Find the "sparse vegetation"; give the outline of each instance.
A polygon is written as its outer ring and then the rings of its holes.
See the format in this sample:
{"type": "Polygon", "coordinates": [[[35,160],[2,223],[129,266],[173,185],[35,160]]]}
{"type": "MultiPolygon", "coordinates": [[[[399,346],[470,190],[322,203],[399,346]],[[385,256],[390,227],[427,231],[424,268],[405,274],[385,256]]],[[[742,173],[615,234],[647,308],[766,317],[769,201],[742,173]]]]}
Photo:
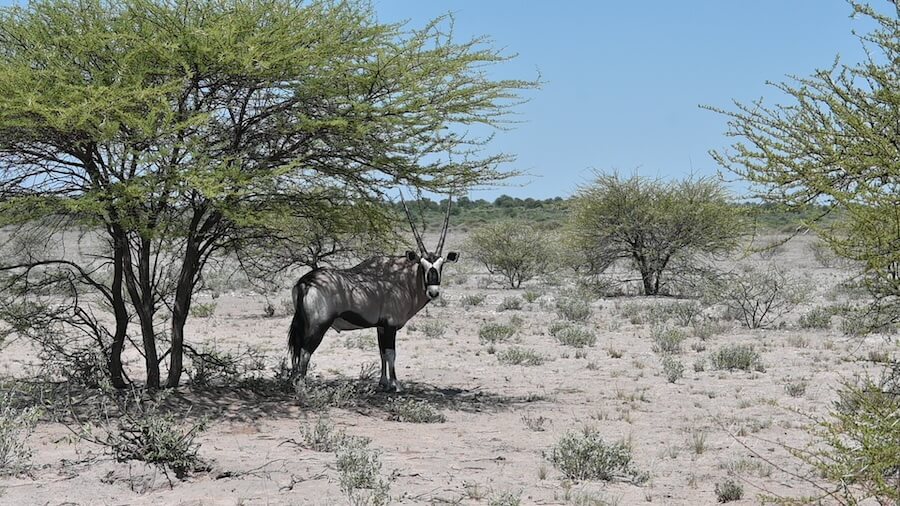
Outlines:
{"type": "Polygon", "coordinates": [[[731,479],[729,479],[721,483],[716,483],[715,487],[715,491],[717,498],[717,502],[721,503],[725,503],[740,500],[743,496],[743,487],[737,482],[731,479]]]}
{"type": "Polygon", "coordinates": [[[386,505],[389,501],[389,482],[380,477],[381,463],[376,451],[370,448],[368,440],[357,438],[346,439],[336,450],[336,466],[339,473],[339,483],[342,491],[353,505],[369,504],[375,506],[386,505]]]}
{"type": "Polygon", "coordinates": [[[774,321],[788,313],[798,305],[806,301],[809,293],[809,287],[802,279],[787,273],[781,267],[771,266],[764,269],[745,266],[731,273],[722,273],[709,283],[706,298],[711,302],[718,302],[736,314],[747,328],[755,329],[768,326],[774,321]]]}
{"type": "Polygon", "coordinates": [[[435,409],[430,403],[424,400],[419,400],[411,398],[392,398],[387,402],[386,409],[390,420],[394,421],[412,423],[442,423],[446,421],[446,417],[435,409]]]}
{"type": "Polygon", "coordinates": [[[546,360],[546,358],[532,349],[513,346],[497,353],[496,354],[498,361],[502,364],[514,365],[533,366],[542,365],[546,360]]]}
{"type": "Polygon", "coordinates": [[[820,307],[811,310],[805,314],[801,315],[798,321],[799,326],[804,329],[827,329],[831,327],[831,312],[828,308],[820,307]]]}
{"type": "Polygon", "coordinates": [[[580,297],[568,296],[564,296],[557,299],[555,305],[557,315],[568,321],[575,322],[585,322],[590,318],[592,311],[589,302],[580,297]]]}
{"type": "Polygon", "coordinates": [[[739,370],[764,372],[765,368],[761,360],[759,353],[750,345],[743,345],[734,344],[723,346],[711,355],[709,360],[712,367],[719,370],[739,370]]]}
{"type": "Polygon", "coordinates": [[[482,344],[495,344],[507,341],[515,334],[516,328],[511,325],[491,322],[481,325],[478,332],[479,338],[482,344]]]}
{"type": "Polygon", "coordinates": [[[39,412],[36,407],[20,408],[14,406],[11,396],[7,393],[2,393],[0,397],[0,476],[7,475],[13,475],[23,472],[29,468],[32,451],[28,444],[29,437],[37,422],[39,412]]]}
{"type": "Polygon", "coordinates": [[[498,311],[502,312],[512,310],[522,310],[522,299],[518,297],[505,297],[498,306],[498,311]]]}
{"type": "Polygon", "coordinates": [[[674,383],[683,377],[684,367],[683,363],[678,359],[670,355],[667,355],[662,358],[662,365],[666,378],[669,383],[674,383]]]}
{"type": "Polygon", "coordinates": [[[596,336],[589,328],[577,325],[564,324],[551,327],[550,332],[561,344],[578,348],[582,348],[588,346],[593,346],[596,342],[596,336]]]}
{"type": "Polygon", "coordinates": [[[682,351],[682,344],[687,337],[679,328],[656,326],[651,331],[651,336],[654,342],[652,348],[654,352],[665,355],[672,354],[680,354],[682,351]]]}
{"type": "Polygon", "coordinates": [[[466,294],[461,297],[460,302],[463,307],[466,308],[481,306],[484,302],[486,297],[484,294],[466,294]]]}
{"type": "Polygon", "coordinates": [[[429,339],[439,339],[444,337],[447,327],[447,323],[442,320],[429,319],[422,323],[420,328],[425,337],[429,339]]]}
{"type": "Polygon", "coordinates": [[[603,440],[597,431],[591,428],[586,428],[581,431],[570,431],[561,437],[555,446],[551,448],[548,458],[567,478],[578,480],[602,480],[606,481],[621,480],[637,483],[642,483],[648,479],[648,475],[636,469],[632,461],[631,449],[624,443],[609,443],[603,440]]]}

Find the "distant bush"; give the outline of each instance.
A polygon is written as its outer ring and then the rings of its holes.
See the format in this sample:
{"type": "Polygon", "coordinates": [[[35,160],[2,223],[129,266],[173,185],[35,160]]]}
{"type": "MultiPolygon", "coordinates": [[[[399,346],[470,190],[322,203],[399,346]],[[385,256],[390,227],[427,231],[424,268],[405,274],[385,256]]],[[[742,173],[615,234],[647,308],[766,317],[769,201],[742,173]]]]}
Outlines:
{"type": "Polygon", "coordinates": [[[498,306],[498,311],[518,310],[522,310],[522,300],[518,297],[505,297],[498,306]]]}
{"type": "Polygon", "coordinates": [[[798,323],[801,328],[808,329],[828,329],[831,325],[831,312],[828,308],[820,307],[811,310],[800,317],[798,323]]]}
{"type": "Polygon", "coordinates": [[[438,339],[443,337],[446,332],[447,322],[440,320],[432,320],[428,319],[422,324],[421,329],[426,338],[431,339],[438,339]]]}
{"type": "Polygon", "coordinates": [[[542,293],[537,291],[530,290],[526,290],[522,295],[522,297],[525,301],[529,303],[533,303],[539,299],[542,295],[542,293]]]}
{"type": "Polygon", "coordinates": [[[560,326],[551,327],[550,332],[561,344],[577,348],[581,348],[589,346],[593,346],[596,342],[596,336],[587,328],[581,326],[564,324],[560,326]]]}
{"type": "Polygon", "coordinates": [[[486,297],[484,294],[469,294],[463,296],[460,300],[462,306],[468,308],[468,307],[479,306],[483,303],[486,297]]]}
{"type": "Polygon", "coordinates": [[[589,303],[582,298],[569,296],[564,296],[557,299],[555,306],[557,314],[562,318],[569,321],[580,322],[586,321],[590,318],[592,311],[589,303]]]}
{"type": "Polygon", "coordinates": [[[764,327],[783,316],[808,299],[810,288],[801,278],[786,273],[780,267],[771,266],[764,268],[744,267],[733,273],[723,273],[711,280],[705,297],[712,303],[718,302],[737,315],[744,325],[752,329],[764,327]]]}
{"type": "Polygon", "coordinates": [[[217,304],[216,302],[212,302],[205,304],[198,302],[194,302],[191,306],[189,311],[190,317],[201,318],[208,318],[214,315],[217,304]]]}
{"type": "Polygon", "coordinates": [[[576,480],[602,480],[606,481],[621,480],[637,483],[641,483],[647,480],[648,476],[634,468],[632,460],[631,449],[625,443],[606,443],[595,429],[585,428],[582,432],[571,431],[562,436],[555,446],[550,449],[549,460],[568,478],[576,480]]]}
{"type": "Polygon", "coordinates": [[[501,364],[535,366],[541,365],[545,362],[546,358],[535,351],[531,349],[518,347],[511,347],[496,354],[498,360],[501,364]]]}
{"type": "Polygon", "coordinates": [[[681,346],[687,336],[679,329],[670,327],[656,326],[651,331],[651,336],[654,342],[652,348],[654,352],[661,354],[680,354],[682,350],[681,346]]]}
{"type": "Polygon", "coordinates": [[[715,352],[710,357],[710,364],[714,369],[723,370],[739,370],[764,372],[765,368],[761,361],[759,353],[750,345],[741,345],[733,344],[724,346],[715,352]]]}
{"type": "Polygon", "coordinates": [[[683,377],[684,369],[683,363],[678,359],[670,355],[665,355],[662,360],[662,364],[664,372],[669,383],[674,383],[683,377]]]}
{"type": "Polygon", "coordinates": [[[494,344],[506,341],[514,335],[516,331],[515,326],[490,322],[482,325],[479,329],[479,339],[484,344],[494,344]]]}
{"type": "Polygon", "coordinates": [[[511,288],[518,288],[523,283],[535,277],[552,271],[558,262],[555,241],[549,232],[540,231],[527,222],[511,220],[488,224],[478,229],[471,234],[467,243],[466,249],[473,257],[484,265],[491,274],[503,277],[511,288]]]}

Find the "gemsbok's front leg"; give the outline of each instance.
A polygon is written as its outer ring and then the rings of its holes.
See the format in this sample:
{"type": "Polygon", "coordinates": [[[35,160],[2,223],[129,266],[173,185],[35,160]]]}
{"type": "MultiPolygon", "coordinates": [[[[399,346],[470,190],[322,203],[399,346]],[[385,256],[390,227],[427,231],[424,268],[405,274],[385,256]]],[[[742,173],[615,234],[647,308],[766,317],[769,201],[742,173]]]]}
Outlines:
{"type": "Polygon", "coordinates": [[[378,327],[378,341],[381,360],[381,376],[379,381],[379,385],[383,390],[391,392],[400,392],[401,388],[396,376],[395,367],[396,350],[395,352],[396,329],[389,327],[378,327]]]}

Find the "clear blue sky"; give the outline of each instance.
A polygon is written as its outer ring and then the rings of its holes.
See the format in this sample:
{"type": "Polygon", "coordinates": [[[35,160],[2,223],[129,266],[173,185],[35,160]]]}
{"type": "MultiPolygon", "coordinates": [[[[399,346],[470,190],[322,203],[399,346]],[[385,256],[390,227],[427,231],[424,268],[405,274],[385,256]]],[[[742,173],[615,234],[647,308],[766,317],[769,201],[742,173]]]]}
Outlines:
{"type": "MultiPolygon", "coordinates": [[[[409,28],[420,28],[430,19],[452,11],[458,40],[483,35],[491,36],[494,46],[519,55],[513,60],[489,70],[494,77],[533,79],[540,73],[543,88],[525,93],[530,101],[517,109],[519,122],[512,131],[499,132],[490,149],[516,155],[517,161],[509,167],[532,174],[509,186],[476,192],[471,197],[492,199],[501,194],[540,198],[569,195],[590,178],[593,169],[675,178],[690,174],[711,175],[718,170],[707,151],[727,146],[724,118],[697,105],[729,106],[732,99],[748,102],[761,97],[777,102],[781,97],[764,82],[783,80],[787,74],[803,75],[830,65],[837,54],[847,63],[859,62],[863,54],[859,41],[850,31],[868,32],[865,20],[850,18],[852,7],[844,0],[786,0],[586,1],[533,2],[518,0],[372,0],[380,22],[408,21],[409,28]]],[[[871,0],[880,11],[892,8],[887,0],[871,0]]],[[[736,192],[744,190],[741,184],[731,185],[736,192]]],[[[11,5],[12,0],[0,0],[0,5],[11,5]]]]}
{"type": "MultiPolygon", "coordinates": [[[[519,57],[490,71],[498,77],[534,78],[539,70],[545,86],[526,95],[531,101],[518,109],[521,124],[512,131],[498,133],[493,148],[518,156],[513,167],[534,174],[517,182],[525,186],[494,189],[474,193],[472,197],[491,199],[502,193],[520,197],[544,198],[569,195],[597,169],[675,178],[690,174],[713,175],[718,169],[707,151],[727,146],[724,118],[697,105],[730,106],[732,99],[746,102],[765,97],[772,102],[782,98],[765,81],[782,81],[787,74],[807,75],[816,69],[830,66],[837,54],[845,64],[860,61],[864,52],[852,31],[868,32],[867,20],[849,18],[853,8],[843,0],[786,0],[592,1],[527,2],[512,0],[373,0],[380,22],[408,20],[411,27],[420,27],[429,19],[453,11],[459,39],[488,34],[496,45],[519,57]]],[[[894,9],[886,0],[872,0],[878,10],[894,9]]],[[[732,184],[734,191],[743,191],[741,184],[732,184]]]]}

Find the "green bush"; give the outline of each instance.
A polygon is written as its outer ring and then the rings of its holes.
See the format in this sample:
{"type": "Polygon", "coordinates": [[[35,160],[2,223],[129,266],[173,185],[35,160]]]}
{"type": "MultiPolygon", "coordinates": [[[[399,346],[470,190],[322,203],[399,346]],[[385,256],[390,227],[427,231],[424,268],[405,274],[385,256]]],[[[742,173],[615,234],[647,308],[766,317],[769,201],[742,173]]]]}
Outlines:
{"type": "Polygon", "coordinates": [[[437,339],[442,338],[445,334],[447,325],[445,321],[441,320],[432,320],[428,319],[422,324],[421,329],[426,338],[431,339],[437,339]]]}
{"type": "Polygon", "coordinates": [[[434,409],[431,404],[424,400],[418,400],[410,398],[391,398],[386,407],[390,420],[399,422],[418,423],[442,423],[446,421],[446,417],[442,414],[434,409]]]}
{"type": "Polygon", "coordinates": [[[479,329],[479,338],[482,344],[494,344],[506,341],[512,337],[516,333],[516,328],[511,325],[489,322],[482,325],[479,329]]]}
{"type": "Polygon", "coordinates": [[[496,354],[498,360],[501,364],[514,365],[535,366],[542,365],[547,359],[535,351],[531,349],[516,347],[511,347],[496,354]]]}
{"type": "Polygon", "coordinates": [[[741,485],[733,480],[729,479],[722,483],[717,483],[715,486],[715,491],[718,503],[725,503],[740,500],[743,496],[743,489],[741,485]]]}
{"type": "Polygon", "coordinates": [[[806,329],[827,329],[831,327],[831,312],[828,308],[820,307],[811,310],[800,317],[798,323],[801,328],[806,329]]]}
{"type": "Polygon", "coordinates": [[[208,318],[214,315],[217,304],[216,302],[212,302],[205,304],[198,302],[194,302],[191,306],[189,311],[190,317],[201,318],[208,318]]]}
{"type": "Polygon", "coordinates": [[[779,267],[771,266],[760,268],[746,266],[732,273],[722,273],[709,280],[704,297],[711,303],[722,303],[729,312],[736,315],[745,326],[752,329],[766,327],[808,299],[810,291],[809,285],[799,277],[787,273],[779,267]]]}
{"type": "Polygon", "coordinates": [[[551,327],[551,333],[561,344],[578,348],[593,346],[596,342],[596,337],[587,327],[572,325],[565,325],[555,328],[551,327]]]}
{"type": "Polygon", "coordinates": [[[759,353],[751,345],[739,345],[733,344],[724,346],[715,352],[710,357],[710,363],[713,368],[719,370],[739,370],[764,372],[765,368],[761,361],[759,353]]]}
{"type": "Polygon", "coordinates": [[[631,449],[624,443],[608,443],[604,441],[596,430],[591,428],[586,428],[581,431],[570,431],[563,435],[555,446],[550,449],[549,460],[568,478],[576,480],[593,480],[597,479],[606,481],[623,480],[640,484],[647,480],[648,476],[634,468],[632,461],[631,449]]]}
{"type": "Polygon", "coordinates": [[[565,296],[557,299],[555,306],[557,315],[568,321],[577,322],[585,322],[590,318],[592,311],[589,303],[582,298],[578,297],[565,296]]]}
{"type": "Polygon", "coordinates": [[[339,473],[339,484],[342,491],[353,505],[361,504],[386,505],[389,501],[389,483],[380,477],[381,463],[377,452],[368,446],[368,440],[357,438],[352,438],[345,441],[336,449],[336,466],[339,473]],[[369,491],[367,494],[363,490],[369,491]]]}
{"type": "Polygon", "coordinates": [[[518,297],[505,297],[498,306],[498,311],[518,310],[522,310],[522,300],[518,297]]]}
{"type": "Polygon", "coordinates": [[[680,354],[682,350],[681,346],[687,336],[680,330],[676,328],[656,326],[651,330],[651,336],[654,342],[652,348],[654,352],[661,354],[680,354]]]}
{"type": "Polygon", "coordinates": [[[482,305],[486,297],[484,294],[470,294],[464,295],[461,299],[461,305],[466,308],[478,306],[482,305]]]}
{"type": "Polygon", "coordinates": [[[477,260],[483,264],[492,275],[498,275],[504,278],[510,287],[519,288],[522,283],[541,275],[551,272],[558,262],[558,256],[555,239],[550,233],[539,230],[523,220],[509,220],[485,225],[472,233],[467,241],[466,250],[477,260]]]}
{"type": "Polygon", "coordinates": [[[683,363],[676,358],[670,355],[665,355],[662,360],[662,364],[668,383],[674,383],[683,377],[684,367],[683,363]]]}

